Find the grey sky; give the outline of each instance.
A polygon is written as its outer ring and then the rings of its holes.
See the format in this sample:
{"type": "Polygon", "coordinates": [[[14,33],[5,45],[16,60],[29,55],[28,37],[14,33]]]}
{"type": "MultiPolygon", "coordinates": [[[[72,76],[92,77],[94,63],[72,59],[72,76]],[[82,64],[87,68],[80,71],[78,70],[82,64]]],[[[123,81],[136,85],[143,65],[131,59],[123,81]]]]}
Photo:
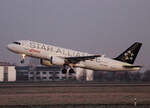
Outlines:
{"type": "Polygon", "coordinates": [[[52,44],[59,46],[96,54],[104,54],[109,57],[116,57],[127,48],[136,41],[142,42],[143,46],[136,61],[136,64],[149,65],[149,59],[150,52],[149,48],[150,44],[150,0],[0,0],[0,52],[0,60],[3,61],[20,62],[20,57],[10,52],[6,49],[6,45],[11,42],[17,40],[30,40],[52,44]]]}

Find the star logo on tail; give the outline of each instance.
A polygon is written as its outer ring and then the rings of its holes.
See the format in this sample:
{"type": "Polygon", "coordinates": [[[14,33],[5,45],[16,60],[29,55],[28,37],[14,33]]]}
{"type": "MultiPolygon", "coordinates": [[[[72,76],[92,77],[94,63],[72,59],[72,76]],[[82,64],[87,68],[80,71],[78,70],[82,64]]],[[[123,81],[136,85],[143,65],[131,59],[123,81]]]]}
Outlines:
{"type": "Polygon", "coordinates": [[[133,58],[134,54],[130,51],[128,51],[128,52],[124,54],[125,58],[125,60],[133,60],[133,58]]]}

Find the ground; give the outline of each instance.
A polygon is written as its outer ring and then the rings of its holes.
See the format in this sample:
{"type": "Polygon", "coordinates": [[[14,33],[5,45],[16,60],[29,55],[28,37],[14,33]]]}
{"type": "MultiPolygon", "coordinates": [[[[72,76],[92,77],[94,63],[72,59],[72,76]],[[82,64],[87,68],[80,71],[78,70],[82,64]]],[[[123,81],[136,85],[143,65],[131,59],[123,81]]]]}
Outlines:
{"type": "Polygon", "coordinates": [[[41,83],[43,84],[35,83],[24,83],[14,84],[8,83],[10,84],[5,84],[1,83],[0,86],[0,105],[42,105],[63,104],[133,104],[134,102],[135,97],[136,99],[138,104],[149,104],[150,102],[150,85],[148,84],[105,84],[93,83],[91,84],[85,83],[80,84],[80,83],[52,83],[41,83]]]}

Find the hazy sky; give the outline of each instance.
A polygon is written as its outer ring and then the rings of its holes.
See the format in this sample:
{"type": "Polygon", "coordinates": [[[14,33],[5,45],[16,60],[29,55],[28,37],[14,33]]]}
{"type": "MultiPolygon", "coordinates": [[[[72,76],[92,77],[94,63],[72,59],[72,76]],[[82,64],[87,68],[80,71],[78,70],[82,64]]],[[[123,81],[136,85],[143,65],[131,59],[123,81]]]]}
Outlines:
{"type": "Polygon", "coordinates": [[[142,42],[143,44],[142,50],[140,52],[136,61],[136,64],[139,64],[147,66],[150,64],[149,58],[150,56],[150,13],[150,0],[0,0],[0,61],[8,61],[16,63],[20,61],[20,57],[13,53],[9,52],[6,48],[7,44],[12,42],[16,40],[30,40],[47,43],[59,46],[90,53],[99,54],[104,54],[109,57],[116,57],[127,48],[136,41],[142,42]]]}

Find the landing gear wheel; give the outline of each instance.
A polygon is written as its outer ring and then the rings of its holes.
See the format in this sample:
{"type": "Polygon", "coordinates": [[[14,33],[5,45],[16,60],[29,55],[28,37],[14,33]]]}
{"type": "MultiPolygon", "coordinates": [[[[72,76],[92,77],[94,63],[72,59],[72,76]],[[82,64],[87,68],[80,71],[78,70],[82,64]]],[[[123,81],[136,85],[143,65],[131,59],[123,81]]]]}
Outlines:
{"type": "Polygon", "coordinates": [[[69,74],[71,74],[75,73],[74,69],[71,68],[69,71],[69,74]]]}
{"type": "Polygon", "coordinates": [[[65,64],[63,66],[62,73],[65,74],[66,74],[66,78],[67,80],[72,77],[72,74],[75,73],[75,72],[71,65],[65,64]],[[70,77],[70,75],[71,75],[71,76],[70,77]]]}
{"type": "Polygon", "coordinates": [[[67,69],[63,68],[65,69],[62,69],[62,73],[65,74],[67,73],[67,69]]]}
{"type": "Polygon", "coordinates": [[[21,60],[20,63],[23,64],[24,62],[24,60],[21,60]]]}

